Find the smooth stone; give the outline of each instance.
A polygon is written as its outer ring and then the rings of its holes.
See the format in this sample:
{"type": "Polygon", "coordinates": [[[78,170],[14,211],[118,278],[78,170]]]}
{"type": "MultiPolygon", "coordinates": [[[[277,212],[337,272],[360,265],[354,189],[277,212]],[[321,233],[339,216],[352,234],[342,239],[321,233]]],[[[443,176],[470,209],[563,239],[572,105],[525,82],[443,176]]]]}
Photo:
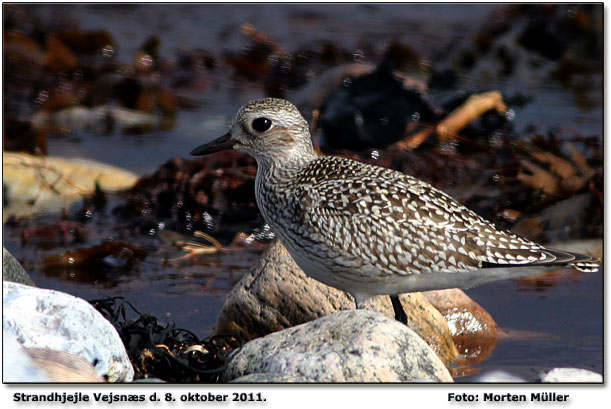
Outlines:
{"type": "Polygon", "coordinates": [[[576,368],[555,368],[545,373],[539,375],[539,381],[545,383],[602,383],[603,381],[603,376],[595,372],[584,369],[576,368]]]}
{"type": "MultiPolygon", "coordinates": [[[[230,333],[241,331],[247,340],[253,339],[344,310],[354,310],[355,306],[353,298],[344,292],[321,283],[309,277],[297,266],[288,252],[277,239],[270,244],[262,254],[257,263],[236,285],[227,296],[215,326],[215,333],[230,333]]],[[[435,308],[418,293],[402,294],[400,298],[407,315],[409,327],[427,342],[444,362],[449,362],[457,356],[457,351],[447,324],[440,312],[435,308]]],[[[365,302],[365,309],[378,311],[389,317],[395,316],[388,296],[377,296],[365,302]]]]}
{"type": "Polygon", "coordinates": [[[352,310],[340,312],[297,326],[267,335],[249,342],[231,359],[221,377],[225,382],[247,375],[257,373],[265,373],[304,377],[309,382],[453,382],[452,377],[435,352],[413,331],[406,326],[377,312],[362,310],[352,310]]]}
{"type": "Polygon", "coordinates": [[[439,310],[446,320],[453,336],[469,333],[489,333],[495,337],[498,329],[498,325],[487,311],[480,305],[465,294],[461,289],[454,288],[441,290],[427,291],[421,293],[435,308],[439,310]]]}
{"type": "Polygon", "coordinates": [[[71,353],[82,358],[94,366],[96,373],[110,382],[128,382],[132,380],[134,372],[120,337],[112,325],[86,301],[62,292],[37,288],[9,282],[3,282],[3,329],[14,336],[24,348],[44,348],[71,353]]]}
{"type": "Polygon", "coordinates": [[[3,263],[2,277],[4,281],[9,281],[22,284],[31,286],[35,286],[35,284],[28,274],[16,258],[4,247],[3,248],[2,265],[3,263]]]}
{"type": "Polygon", "coordinates": [[[448,324],[455,344],[461,355],[461,365],[474,365],[488,358],[498,342],[498,325],[489,313],[460,289],[448,289],[422,292],[423,297],[431,303],[442,315],[448,324]]]}
{"type": "Polygon", "coordinates": [[[67,207],[73,202],[82,200],[83,195],[92,194],[95,190],[96,181],[104,191],[116,191],[130,188],[139,177],[132,172],[99,162],[87,159],[78,158],[40,157],[23,153],[9,152],[3,152],[3,200],[8,203],[3,209],[3,219],[5,220],[10,216],[25,216],[42,213],[51,213],[58,212],[67,207]]]}

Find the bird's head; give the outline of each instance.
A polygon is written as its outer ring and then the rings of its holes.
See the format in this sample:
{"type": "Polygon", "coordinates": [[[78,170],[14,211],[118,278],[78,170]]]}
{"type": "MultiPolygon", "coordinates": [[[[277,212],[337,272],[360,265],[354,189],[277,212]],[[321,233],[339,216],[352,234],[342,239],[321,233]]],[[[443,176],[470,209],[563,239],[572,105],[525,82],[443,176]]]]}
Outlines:
{"type": "Polygon", "coordinates": [[[250,154],[261,164],[282,163],[295,157],[315,155],[307,122],[293,104],[283,99],[271,98],[253,100],[239,109],[228,133],[210,142],[195,148],[190,154],[195,156],[204,155],[228,149],[234,149],[250,154]]]}

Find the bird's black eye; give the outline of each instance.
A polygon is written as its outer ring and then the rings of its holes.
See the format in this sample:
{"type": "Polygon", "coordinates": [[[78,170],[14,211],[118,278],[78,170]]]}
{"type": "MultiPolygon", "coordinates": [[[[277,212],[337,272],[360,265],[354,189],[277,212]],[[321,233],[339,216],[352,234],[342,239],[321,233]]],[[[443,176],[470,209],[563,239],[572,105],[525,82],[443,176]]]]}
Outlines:
{"type": "Polygon", "coordinates": [[[258,132],[264,132],[270,129],[273,122],[269,119],[264,117],[261,117],[254,120],[253,119],[252,126],[253,130],[257,131],[258,132]]]}

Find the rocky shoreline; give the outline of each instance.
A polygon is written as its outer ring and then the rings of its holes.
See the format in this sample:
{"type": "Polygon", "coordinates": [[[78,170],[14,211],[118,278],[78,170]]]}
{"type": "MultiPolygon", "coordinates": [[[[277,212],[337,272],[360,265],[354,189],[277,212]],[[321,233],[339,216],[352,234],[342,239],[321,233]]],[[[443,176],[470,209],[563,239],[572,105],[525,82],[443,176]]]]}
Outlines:
{"type": "MultiPolygon", "coordinates": [[[[489,314],[459,290],[446,290],[402,295],[402,301],[409,314],[409,328],[392,318],[392,309],[384,296],[368,303],[367,310],[353,310],[348,295],[308,278],[294,263],[282,245],[276,241],[262,254],[261,259],[230,293],[217,321],[217,332],[241,330],[249,341],[234,352],[220,374],[220,382],[257,383],[342,383],[453,382],[452,368],[459,353],[452,338],[480,340],[496,336],[497,325],[489,314]],[[457,322],[449,310],[462,312],[462,321],[457,322]],[[450,308],[451,299],[461,302],[450,308]]],[[[4,357],[5,382],[131,382],[134,372],[125,348],[114,328],[88,302],[60,292],[36,288],[18,262],[4,249],[3,259],[4,357]]],[[[540,382],[602,382],[602,376],[587,370],[574,368],[556,368],[540,375],[540,382]]],[[[479,382],[521,382],[525,380],[502,371],[481,374],[479,382]]]]}

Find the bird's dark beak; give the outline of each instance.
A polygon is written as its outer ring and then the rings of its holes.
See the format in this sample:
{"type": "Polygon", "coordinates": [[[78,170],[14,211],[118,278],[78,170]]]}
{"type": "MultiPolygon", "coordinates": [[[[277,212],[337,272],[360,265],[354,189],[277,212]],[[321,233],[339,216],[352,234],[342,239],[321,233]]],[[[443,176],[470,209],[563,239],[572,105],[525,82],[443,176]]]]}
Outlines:
{"type": "Polygon", "coordinates": [[[198,156],[205,155],[224,150],[233,148],[236,142],[231,139],[231,133],[229,132],[224,135],[208,143],[199,146],[194,149],[189,154],[193,156],[198,156]]]}

